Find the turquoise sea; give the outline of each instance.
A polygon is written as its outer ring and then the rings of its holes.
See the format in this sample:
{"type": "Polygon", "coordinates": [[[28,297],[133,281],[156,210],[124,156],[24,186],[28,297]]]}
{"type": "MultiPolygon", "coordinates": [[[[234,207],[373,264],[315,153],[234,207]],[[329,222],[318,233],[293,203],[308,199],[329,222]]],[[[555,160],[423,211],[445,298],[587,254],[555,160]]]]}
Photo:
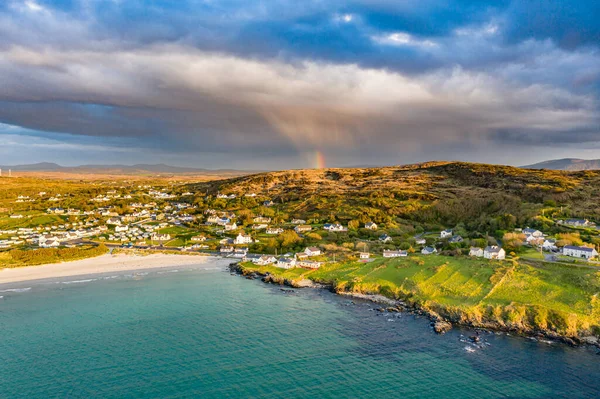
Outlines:
{"type": "Polygon", "coordinates": [[[475,347],[460,338],[471,333],[466,330],[455,330],[443,336],[434,335],[426,319],[404,314],[379,314],[372,303],[340,297],[323,290],[281,291],[279,287],[233,275],[206,265],[111,276],[96,276],[0,286],[0,393],[0,398],[373,398],[381,397],[410,398],[434,397],[439,398],[587,398],[600,397],[600,357],[593,348],[574,348],[503,335],[485,334],[482,347],[475,347]]]}

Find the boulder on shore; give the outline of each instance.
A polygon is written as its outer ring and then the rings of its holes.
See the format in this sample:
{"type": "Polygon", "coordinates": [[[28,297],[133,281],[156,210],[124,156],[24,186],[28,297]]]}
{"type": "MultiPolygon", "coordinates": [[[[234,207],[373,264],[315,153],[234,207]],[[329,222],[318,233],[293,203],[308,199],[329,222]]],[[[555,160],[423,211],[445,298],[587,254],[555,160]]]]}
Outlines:
{"type": "Polygon", "coordinates": [[[452,329],[452,325],[450,322],[444,321],[436,321],[433,326],[434,330],[437,334],[444,334],[452,329]]]}

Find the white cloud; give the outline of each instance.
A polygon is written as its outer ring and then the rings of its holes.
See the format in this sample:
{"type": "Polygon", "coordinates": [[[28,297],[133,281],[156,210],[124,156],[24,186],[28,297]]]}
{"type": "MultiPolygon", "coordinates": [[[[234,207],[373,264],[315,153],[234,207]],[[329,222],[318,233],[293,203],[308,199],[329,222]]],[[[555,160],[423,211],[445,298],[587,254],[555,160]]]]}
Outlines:
{"type": "Polygon", "coordinates": [[[373,36],[372,39],[376,42],[383,45],[404,46],[431,47],[437,46],[437,43],[430,40],[422,40],[418,39],[411,35],[405,32],[398,32],[380,36],[373,36]]]}

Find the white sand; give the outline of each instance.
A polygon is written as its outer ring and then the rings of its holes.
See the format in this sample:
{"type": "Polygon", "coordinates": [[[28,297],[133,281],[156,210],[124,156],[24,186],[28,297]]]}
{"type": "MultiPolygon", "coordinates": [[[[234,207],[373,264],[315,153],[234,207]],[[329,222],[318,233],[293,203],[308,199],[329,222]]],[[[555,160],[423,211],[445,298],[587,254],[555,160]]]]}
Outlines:
{"type": "Polygon", "coordinates": [[[119,254],[115,255],[107,254],[98,257],[68,262],[24,267],[0,269],[0,284],[70,276],[89,275],[103,273],[119,272],[187,265],[201,265],[209,262],[216,266],[227,266],[231,260],[209,256],[154,254],[143,256],[139,255],[119,254]]]}

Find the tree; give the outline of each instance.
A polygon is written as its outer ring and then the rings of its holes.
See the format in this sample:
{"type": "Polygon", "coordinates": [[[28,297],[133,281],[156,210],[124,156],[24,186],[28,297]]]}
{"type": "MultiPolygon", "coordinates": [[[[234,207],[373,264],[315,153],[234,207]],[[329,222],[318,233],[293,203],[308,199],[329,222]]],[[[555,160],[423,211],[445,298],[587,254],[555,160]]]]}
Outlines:
{"type": "Polygon", "coordinates": [[[360,225],[358,220],[351,220],[348,224],[348,229],[353,230],[357,230],[359,226],[360,225]]]}
{"type": "Polygon", "coordinates": [[[286,230],[282,233],[281,233],[278,239],[282,248],[290,247],[294,245],[302,240],[294,230],[286,230]]]}
{"type": "Polygon", "coordinates": [[[518,252],[522,245],[525,240],[525,234],[515,233],[510,232],[504,234],[503,239],[503,245],[507,250],[511,251],[518,252]]]}

